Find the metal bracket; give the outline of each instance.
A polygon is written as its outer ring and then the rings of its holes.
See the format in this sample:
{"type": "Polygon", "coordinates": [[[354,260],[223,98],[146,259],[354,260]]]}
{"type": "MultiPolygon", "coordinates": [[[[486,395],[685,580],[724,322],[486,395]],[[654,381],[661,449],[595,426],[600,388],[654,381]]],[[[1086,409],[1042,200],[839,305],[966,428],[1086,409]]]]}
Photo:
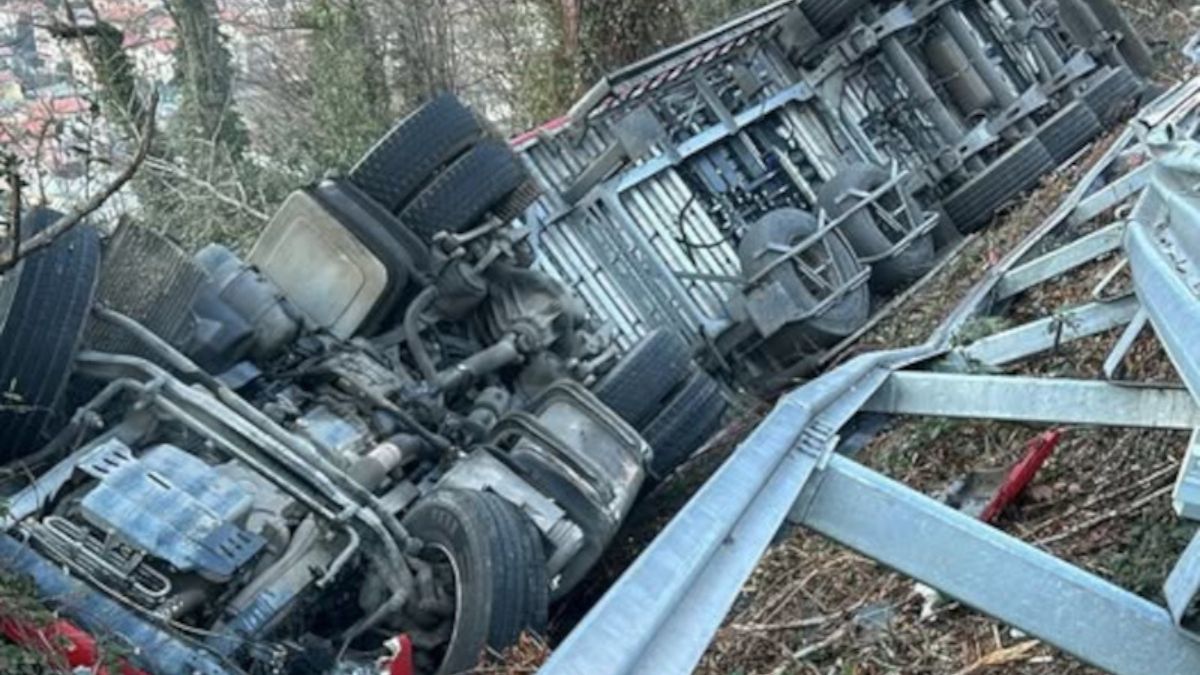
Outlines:
{"type": "Polygon", "coordinates": [[[848,61],[856,61],[866,54],[879,48],[881,42],[905,29],[917,25],[917,20],[908,4],[901,4],[888,11],[878,19],[867,25],[860,25],[851,29],[849,35],[838,45],[838,49],[848,61]]]}
{"type": "Polygon", "coordinates": [[[1121,377],[1123,369],[1122,364],[1138,338],[1145,329],[1149,320],[1148,315],[1144,309],[1139,307],[1137,313],[1122,334],[1106,358],[1103,369],[1106,379],[1115,380],[1121,377]]]}
{"type": "Polygon", "coordinates": [[[1000,366],[1022,360],[1041,353],[1056,349],[1065,344],[1086,337],[1099,334],[1125,325],[1132,321],[1141,308],[1135,296],[1129,296],[1113,302],[1098,302],[1078,307],[981,339],[962,351],[968,361],[991,366],[1000,366]]]}
{"type": "Polygon", "coordinates": [[[1046,106],[1049,102],[1048,96],[1037,87],[1031,87],[1020,95],[1012,104],[1005,109],[1001,115],[988,123],[988,131],[997,137],[1009,128],[1025,119],[1035,112],[1046,106]]]}
{"type": "Polygon", "coordinates": [[[1088,53],[1080,51],[1076,53],[1071,59],[1067,61],[1050,82],[1043,85],[1043,90],[1046,96],[1050,97],[1055,95],[1095,70],[1098,64],[1088,53]]]}

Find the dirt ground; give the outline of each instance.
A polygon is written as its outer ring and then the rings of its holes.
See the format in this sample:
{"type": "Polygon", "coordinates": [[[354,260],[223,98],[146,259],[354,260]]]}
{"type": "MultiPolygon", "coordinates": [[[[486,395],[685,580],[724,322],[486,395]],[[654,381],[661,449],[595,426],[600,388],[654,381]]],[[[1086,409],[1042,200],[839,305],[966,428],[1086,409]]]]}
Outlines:
{"type": "MultiPolygon", "coordinates": [[[[1091,674],[1100,672],[986,617],[951,602],[921,616],[925,600],[912,581],[819,536],[796,529],[771,548],[748,583],[697,671],[705,675],[1010,675],[1091,674]]],[[[1023,500],[1002,514],[997,526],[1157,602],[1167,572],[1195,530],[1177,520],[1169,507],[1169,494],[1188,435],[1158,431],[1067,428],[1057,450],[1023,500]]],[[[934,494],[971,470],[1009,467],[1023,455],[1027,443],[1046,428],[1026,425],[924,419],[901,422],[881,435],[856,459],[923,492],[934,494]]],[[[1007,212],[966,248],[930,285],[864,338],[855,352],[921,343],[982,274],[1054,210],[1086,168],[1103,154],[1111,135],[1071,168],[1047,178],[1035,193],[1007,212]]],[[[617,542],[597,566],[575,600],[552,617],[551,644],[562,638],[722,461],[768,407],[742,410],[738,422],[638,507],[617,542]]],[[[1179,54],[1180,47],[1200,29],[1200,3],[1189,0],[1129,0],[1122,3],[1161,57],[1161,81],[1166,85],[1200,73],[1179,54]]],[[[1021,297],[1000,322],[981,322],[978,336],[1066,307],[1087,302],[1096,283],[1112,266],[1114,260],[1102,260],[1021,297]]],[[[1021,365],[1012,372],[1064,377],[1096,377],[1118,331],[1073,343],[1056,352],[1021,365]]],[[[1177,380],[1157,342],[1145,336],[1129,356],[1127,378],[1159,382],[1177,380]]],[[[496,672],[531,673],[546,655],[545,643],[529,640],[496,672]]]]}

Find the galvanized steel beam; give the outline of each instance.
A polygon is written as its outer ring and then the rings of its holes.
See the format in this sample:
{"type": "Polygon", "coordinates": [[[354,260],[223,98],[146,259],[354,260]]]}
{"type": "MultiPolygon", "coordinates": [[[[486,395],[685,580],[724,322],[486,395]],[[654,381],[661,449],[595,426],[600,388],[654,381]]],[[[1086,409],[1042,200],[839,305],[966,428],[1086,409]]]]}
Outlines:
{"type": "Polygon", "coordinates": [[[1124,240],[1137,292],[1143,303],[1159,338],[1176,368],[1195,396],[1200,400],[1200,254],[1200,160],[1200,143],[1188,143],[1158,162],[1153,182],[1136,209],[1124,240]]]}
{"type": "Polygon", "coordinates": [[[1177,631],[1167,610],[1036,548],[837,455],[811,482],[797,503],[793,520],[1018,629],[1037,637],[1090,664],[1120,675],[1178,675],[1200,672],[1200,644],[1177,631]]]}
{"type": "Polygon", "coordinates": [[[991,366],[1001,366],[1056,349],[1071,342],[1121,327],[1133,320],[1140,308],[1137,298],[1131,295],[1116,301],[1091,303],[981,339],[961,351],[962,355],[970,362],[991,366]]]}
{"type": "Polygon", "coordinates": [[[1120,386],[1102,381],[1040,378],[1016,376],[971,375],[920,372],[896,372],[883,384],[875,395],[864,407],[864,411],[903,415],[1134,428],[1157,428],[1189,431],[1200,426],[1200,408],[1185,389],[1142,386],[1120,386]]]}
{"type": "Polygon", "coordinates": [[[1151,165],[1147,164],[1137,168],[1122,176],[1111,184],[1089,196],[1080,202],[1072,212],[1069,221],[1073,225],[1079,225],[1095,218],[1142,192],[1149,180],[1151,165]]]}
{"type": "Polygon", "coordinates": [[[1128,325],[1106,358],[1102,368],[1106,378],[1111,380],[1119,379],[1123,369],[1122,364],[1137,340],[1148,324],[1148,316],[1142,307],[1128,325]]]}
{"type": "Polygon", "coordinates": [[[1177,515],[1192,521],[1200,521],[1200,430],[1196,430],[1192,437],[1173,490],[1172,499],[1174,509],[1177,515]]]}
{"type": "Polygon", "coordinates": [[[1125,226],[1124,222],[1115,223],[1022,265],[1005,274],[998,285],[995,294],[997,300],[1007,299],[1120,248],[1125,226]]]}

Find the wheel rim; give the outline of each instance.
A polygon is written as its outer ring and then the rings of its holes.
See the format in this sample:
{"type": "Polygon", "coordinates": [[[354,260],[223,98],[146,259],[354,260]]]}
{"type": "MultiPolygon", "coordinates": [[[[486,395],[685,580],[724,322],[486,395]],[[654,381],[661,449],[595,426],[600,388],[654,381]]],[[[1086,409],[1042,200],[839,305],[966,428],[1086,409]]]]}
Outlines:
{"type": "Polygon", "coordinates": [[[454,599],[453,612],[449,619],[451,627],[449,637],[445,642],[427,650],[434,652],[429,655],[439,671],[450,649],[458,640],[460,629],[459,617],[462,616],[464,600],[462,592],[462,574],[457,561],[445,545],[437,543],[427,543],[427,553],[432,552],[436,556],[430,556],[440,559],[425,560],[434,566],[448,566],[451,572],[450,577],[451,588],[449,589],[454,599]]]}

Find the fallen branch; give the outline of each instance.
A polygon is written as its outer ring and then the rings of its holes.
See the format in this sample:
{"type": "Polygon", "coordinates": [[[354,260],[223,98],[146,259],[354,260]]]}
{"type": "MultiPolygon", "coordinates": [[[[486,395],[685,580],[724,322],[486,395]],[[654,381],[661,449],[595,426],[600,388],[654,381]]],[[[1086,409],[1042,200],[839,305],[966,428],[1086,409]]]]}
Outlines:
{"type": "Polygon", "coordinates": [[[1179,473],[1178,462],[1168,462],[1137,481],[1123,486],[1115,490],[1103,490],[1104,485],[1098,486],[1092,490],[1095,494],[1082,504],[1070,507],[1066,512],[1045,520],[1021,532],[1021,538],[1030,539],[1042,533],[1058,524],[1079,514],[1102,504],[1116,500],[1132,492],[1151,486],[1158,487],[1159,483],[1171,480],[1179,473]]]}
{"type": "Polygon", "coordinates": [[[159,96],[155,93],[151,97],[137,152],[121,174],[85,202],[60,218],[48,227],[35,234],[23,243],[19,256],[7,251],[0,260],[0,274],[10,270],[19,260],[51,245],[59,238],[71,230],[99,209],[131,180],[144,162],[150,150],[155,133],[155,120],[159,96]]]}
{"type": "Polygon", "coordinates": [[[996,650],[984,656],[968,667],[959,671],[954,675],[970,675],[986,668],[1004,665],[1027,660],[1031,657],[1031,653],[1040,643],[1036,640],[1029,640],[1009,647],[996,650]]]}
{"type": "Polygon", "coordinates": [[[1057,534],[1037,540],[1035,544],[1040,547],[1045,547],[1086,532],[1098,526],[1122,516],[1134,513],[1156,501],[1170,494],[1175,486],[1168,485],[1144,496],[1124,507],[1112,509],[1102,514],[1057,534]]]}
{"type": "Polygon", "coordinates": [[[841,618],[841,614],[833,616],[821,616],[796,620],[787,622],[763,624],[731,624],[725,629],[731,632],[744,633],[771,632],[794,630],[819,627],[841,618]]]}
{"type": "Polygon", "coordinates": [[[842,626],[825,638],[817,642],[805,646],[789,654],[791,663],[786,663],[782,664],[771,673],[771,675],[783,675],[795,663],[800,662],[831,647],[842,639],[849,633],[849,626],[842,626]]]}

